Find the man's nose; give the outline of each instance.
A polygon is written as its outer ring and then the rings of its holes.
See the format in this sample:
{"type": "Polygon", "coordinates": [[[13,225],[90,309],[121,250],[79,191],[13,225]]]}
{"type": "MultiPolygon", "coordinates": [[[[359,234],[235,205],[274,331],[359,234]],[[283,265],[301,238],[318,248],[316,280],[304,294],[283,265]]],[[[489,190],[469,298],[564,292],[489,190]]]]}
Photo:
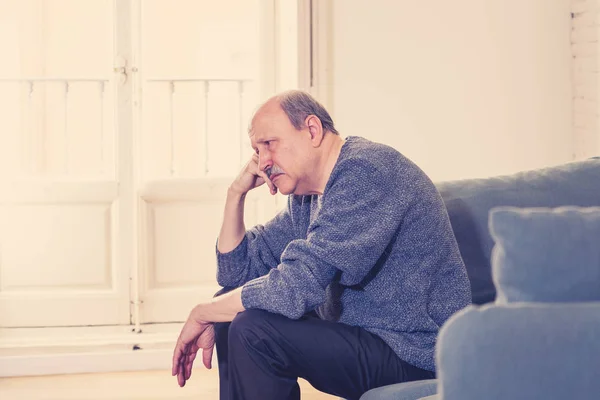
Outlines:
{"type": "Polygon", "coordinates": [[[272,167],[273,163],[271,157],[266,154],[260,154],[259,157],[259,162],[258,164],[259,170],[264,171],[267,169],[272,167]]]}

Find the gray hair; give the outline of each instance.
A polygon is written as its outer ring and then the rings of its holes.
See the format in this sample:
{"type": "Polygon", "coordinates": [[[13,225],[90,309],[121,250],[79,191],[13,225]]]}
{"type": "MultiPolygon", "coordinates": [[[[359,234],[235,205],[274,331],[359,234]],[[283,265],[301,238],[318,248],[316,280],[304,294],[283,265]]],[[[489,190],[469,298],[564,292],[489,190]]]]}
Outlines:
{"type": "Polygon", "coordinates": [[[298,90],[291,90],[280,94],[277,98],[281,107],[287,115],[293,126],[298,130],[304,128],[305,119],[310,115],[314,115],[320,119],[322,126],[325,131],[329,131],[335,134],[339,134],[335,128],[332,118],[324,107],[308,93],[298,90]]]}

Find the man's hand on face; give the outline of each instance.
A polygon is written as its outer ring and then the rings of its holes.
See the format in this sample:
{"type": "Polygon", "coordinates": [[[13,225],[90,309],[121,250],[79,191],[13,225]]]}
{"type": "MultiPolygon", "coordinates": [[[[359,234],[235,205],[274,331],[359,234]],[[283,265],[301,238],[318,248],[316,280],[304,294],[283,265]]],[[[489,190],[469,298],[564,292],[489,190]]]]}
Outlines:
{"type": "Polygon", "coordinates": [[[244,195],[249,191],[264,184],[266,182],[269,187],[271,194],[274,195],[277,193],[277,188],[267,176],[264,171],[260,171],[258,167],[258,155],[254,154],[251,159],[241,171],[238,176],[231,185],[230,189],[239,194],[244,195]]]}

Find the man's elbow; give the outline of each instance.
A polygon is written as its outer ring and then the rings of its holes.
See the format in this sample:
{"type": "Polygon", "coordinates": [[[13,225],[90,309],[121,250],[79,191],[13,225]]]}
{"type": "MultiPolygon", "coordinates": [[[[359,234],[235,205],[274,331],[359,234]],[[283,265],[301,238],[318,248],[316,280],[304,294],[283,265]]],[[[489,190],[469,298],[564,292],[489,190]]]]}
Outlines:
{"type": "Polygon", "coordinates": [[[299,319],[305,315],[309,312],[315,309],[321,305],[325,302],[325,290],[313,292],[309,295],[301,296],[297,296],[295,301],[291,301],[288,306],[284,312],[284,315],[289,318],[295,320],[299,319]]]}

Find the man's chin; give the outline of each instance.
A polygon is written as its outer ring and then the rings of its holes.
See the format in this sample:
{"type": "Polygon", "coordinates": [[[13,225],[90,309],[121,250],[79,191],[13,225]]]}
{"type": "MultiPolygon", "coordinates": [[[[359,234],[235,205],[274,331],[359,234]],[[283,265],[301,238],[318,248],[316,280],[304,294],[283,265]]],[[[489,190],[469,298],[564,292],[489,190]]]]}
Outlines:
{"type": "Polygon", "coordinates": [[[279,193],[283,195],[287,195],[292,194],[294,190],[287,185],[284,184],[280,186],[275,185],[277,188],[279,193]]]}
{"type": "Polygon", "coordinates": [[[292,193],[292,191],[288,189],[279,187],[277,187],[279,193],[283,195],[288,195],[292,193]]]}

